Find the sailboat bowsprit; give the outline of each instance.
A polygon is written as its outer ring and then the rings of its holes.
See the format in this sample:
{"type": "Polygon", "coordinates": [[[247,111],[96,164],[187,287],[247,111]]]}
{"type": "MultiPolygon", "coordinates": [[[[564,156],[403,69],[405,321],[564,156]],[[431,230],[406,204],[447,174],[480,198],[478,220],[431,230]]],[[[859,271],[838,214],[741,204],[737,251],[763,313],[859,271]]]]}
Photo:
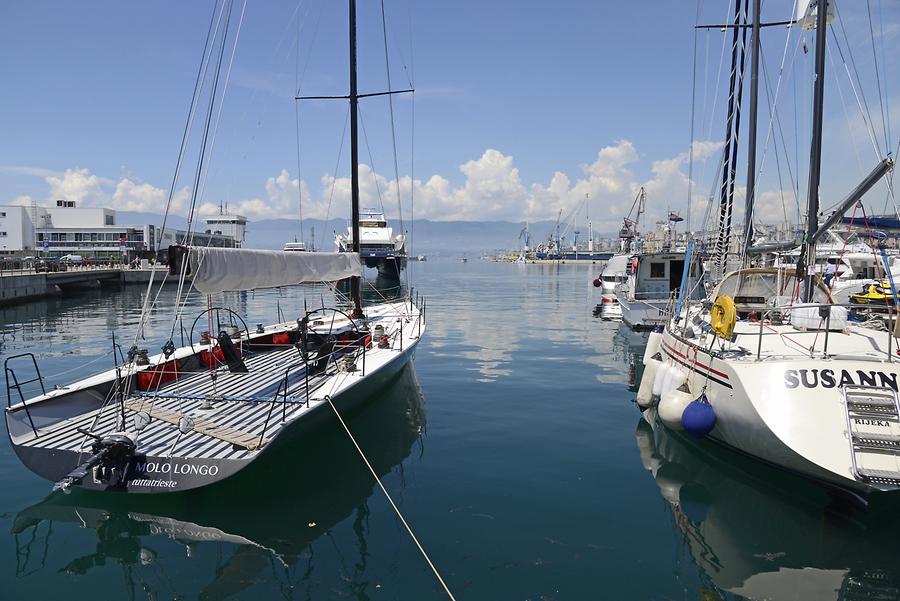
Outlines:
{"type": "MultiPolygon", "coordinates": [[[[126,364],[10,406],[6,412],[9,435],[16,453],[27,467],[66,490],[71,487],[144,493],[188,490],[229,477],[289,437],[330,414],[329,399],[342,411],[353,407],[407,364],[424,329],[424,314],[413,298],[367,307],[365,317],[356,318],[339,308],[322,308],[306,312],[298,320],[251,328],[227,325],[203,343],[171,349],[153,357],[131,352],[126,364]]],[[[242,283],[241,271],[257,287],[276,285],[275,275],[282,273],[281,284],[359,273],[359,256],[346,253],[290,253],[233,249],[178,249],[171,253],[190,265],[196,287],[205,293],[231,290],[242,283]],[[274,267],[264,273],[255,268],[267,262],[274,267]]],[[[227,312],[216,306],[201,313],[196,321],[205,324],[214,311],[227,312]]],[[[176,272],[182,265],[178,259],[169,266],[176,272]]],[[[15,374],[7,359],[7,375],[15,374]]]]}

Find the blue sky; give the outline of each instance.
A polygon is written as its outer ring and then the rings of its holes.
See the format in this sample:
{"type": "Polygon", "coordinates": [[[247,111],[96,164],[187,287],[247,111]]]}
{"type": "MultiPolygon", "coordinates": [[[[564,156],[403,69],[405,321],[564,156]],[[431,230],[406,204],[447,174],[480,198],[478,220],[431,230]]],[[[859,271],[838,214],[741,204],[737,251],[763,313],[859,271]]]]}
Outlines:
{"type": "MultiPolygon", "coordinates": [[[[411,184],[411,98],[397,97],[395,105],[401,196],[406,204],[415,185],[417,216],[435,219],[539,219],[570,211],[589,193],[596,227],[614,227],[640,185],[647,185],[654,214],[685,207],[696,2],[422,2],[385,0],[393,87],[415,86],[415,181],[411,184]]],[[[0,202],[48,201],[61,194],[83,203],[161,212],[173,171],[213,2],[174,3],[70,2],[5,3],[0,10],[0,77],[4,83],[0,121],[0,202]]],[[[197,201],[207,212],[221,200],[254,218],[296,215],[298,188],[293,96],[299,67],[304,94],[341,94],[346,92],[346,8],[342,2],[302,1],[248,2],[203,198],[197,201]]],[[[301,163],[305,214],[317,217],[346,215],[347,149],[332,182],[346,109],[342,102],[315,102],[301,105],[301,163]]],[[[876,157],[866,137],[843,65],[829,65],[832,91],[826,113],[826,133],[833,139],[823,182],[835,190],[822,196],[836,200],[873,165],[876,157]],[[838,91],[844,95],[850,119],[846,119],[838,91]]],[[[723,34],[716,30],[700,33],[697,139],[708,142],[696,156],[709,158],[694,165],[695,192],[705,195],[713,182],[718,139],[722,138],[724,84],[712,106],[723,34]]],[[[372,99],[363,102],[363,119],[373,159],[362,145],[364,202],[377,205],[379,187],[388,213],[396,214],[394,171],[386,100],[372,99]]],[[[853,55],[879,138],[882,128],[865,3],[844,1],[838,4],[853,55]]],[[[896,109],[900,7],[898,0],[871,0],[876,30],[884,103],[896,109]]],[[[811,55],[789,53],[798,76],[782,83],[779,105],[790,153],[805,157],[803,132],[794,138],[795,87],[798,133],[807,130],[811,55]]],[[[360,91],[382,90],[386,85],[379,3],[359,0],[360,91]]],[[[786,177],[776,181],[773,159],[762,177],[773,220],[788,212],[780,205],[786,177]]],[[[764,37],[765,57],[774,85],[786,34],[779,29],[764,37]]],[[[176,198],[176,211],[185,212],[197,153],[192,144],[176,198]]],[[[718,23],[727,15],[729,2],[702,2],[701,21],[718,23]]],[[[786,19],[793,3],[768,0],[763,6],[769,19],[786,19]]],[[[769,119],[765,110],[760,119],[763,138],[769,119]]],[[[895,123],[892,143],[896,149],[900,123],[895,123]]],[[[805,191],[805,159],[798,175],[805,191]]],[[[232,35],[242,5],[236,1],[232,35]]]]}

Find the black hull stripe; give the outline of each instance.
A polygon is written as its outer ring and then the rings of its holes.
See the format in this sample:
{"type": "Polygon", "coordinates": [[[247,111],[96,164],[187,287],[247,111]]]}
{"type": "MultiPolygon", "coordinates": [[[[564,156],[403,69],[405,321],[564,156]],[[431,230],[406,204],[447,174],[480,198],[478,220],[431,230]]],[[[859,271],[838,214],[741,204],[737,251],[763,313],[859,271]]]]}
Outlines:
{"type": "Polygon", "coordinates": [[[705,379],[715,382],[720,385],[729,389],[733,388],[730,384],[707,372],[702,371],[684,361],[680,358],[672,354],[665,346],[660,346],[664,353],[665,352],[667,356],[687,369],[696,373],[705,379]]]}

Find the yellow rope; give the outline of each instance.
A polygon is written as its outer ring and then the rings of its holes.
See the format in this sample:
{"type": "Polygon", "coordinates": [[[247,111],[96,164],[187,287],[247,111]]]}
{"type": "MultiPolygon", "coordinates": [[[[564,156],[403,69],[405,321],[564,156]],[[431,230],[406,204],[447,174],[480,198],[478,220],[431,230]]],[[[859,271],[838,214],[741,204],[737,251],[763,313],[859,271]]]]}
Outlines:
{"type": "Polygon", "coordinates": [[[456,600],[447,585],[409,525],[384,486],[361,448],[347,426],[334,404],[330,396],[325,396],[326,399],[336,415],[345,431],[389,502],[433,572],[448,596],[452,601],[456,600]]]}

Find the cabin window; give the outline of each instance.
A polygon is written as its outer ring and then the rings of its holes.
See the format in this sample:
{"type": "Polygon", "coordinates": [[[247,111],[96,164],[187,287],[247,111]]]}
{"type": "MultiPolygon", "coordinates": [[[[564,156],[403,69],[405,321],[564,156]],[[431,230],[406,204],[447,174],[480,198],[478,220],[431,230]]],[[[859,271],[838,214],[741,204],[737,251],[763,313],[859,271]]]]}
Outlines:
{"type": "Polygon", "coordinates": [[[665,278],[666,268],[666,264],[663,262],[650,262],[650,278],[665,278]]]}

